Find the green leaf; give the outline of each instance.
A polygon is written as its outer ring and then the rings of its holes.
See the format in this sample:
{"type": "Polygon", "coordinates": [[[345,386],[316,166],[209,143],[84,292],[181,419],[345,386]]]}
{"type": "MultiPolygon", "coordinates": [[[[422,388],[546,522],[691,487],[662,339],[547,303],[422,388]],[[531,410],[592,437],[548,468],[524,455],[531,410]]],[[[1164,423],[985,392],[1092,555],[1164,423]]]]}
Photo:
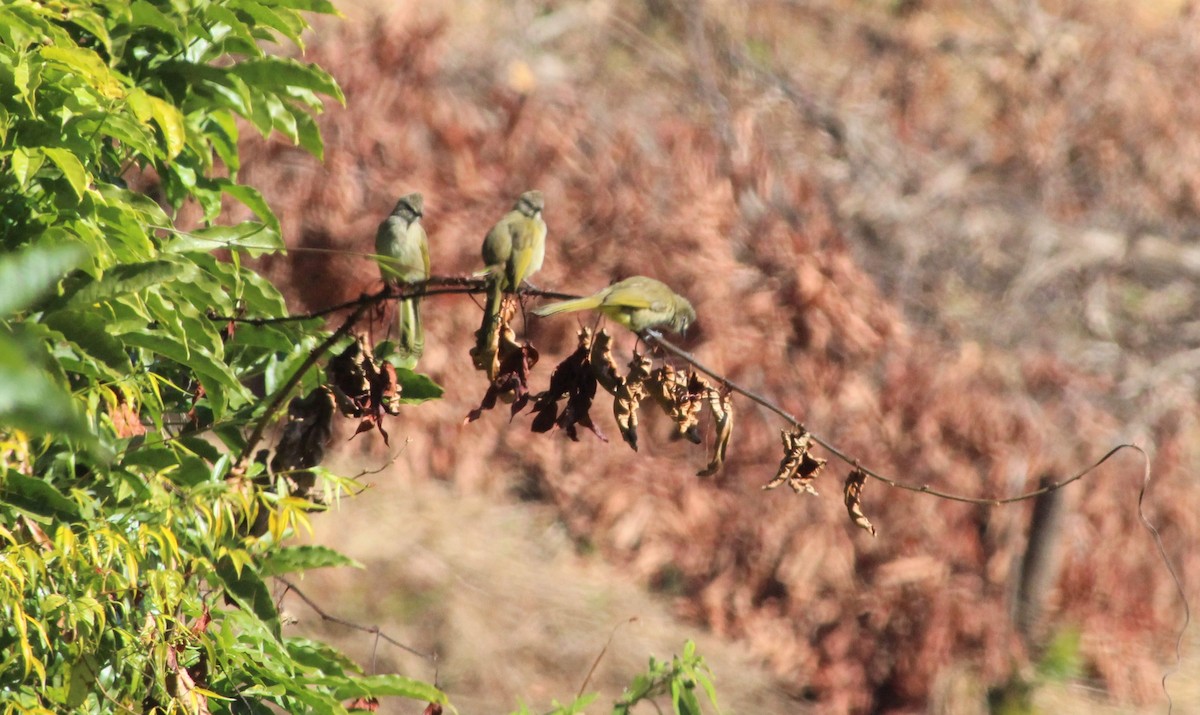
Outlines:
{"type": "MultiPolygon", "coordinates": [[[[71,9],[69,21],[79,26],[99,40],[107,53],[111,54],[112,48],[112,41],[107,27],[105,18],[96,12],[86,8],[79,4],[75,4],[71,9]]],[[[129,12],[124,12],[121,19],[126,19],[129,12]]],[[[113,8],[106,8],[111,13],[113,8]]],[[[112,17],[112,21],[119,18],[112,17]]]]}
{"type": "Polygon", "coordinates": [[[326,673],[348,672],[361,673],[361,667],[356,663],[338,650],[327,644],[303,638],[286,638],[285,645],[289,654],[298,662],[306,667],[326,673]]]}
{"type": "Polygon", "coordinates": [[[408,404],[415,404],[434,399],[440,398],[444,392],[443,388],[426,375],[415,372],[407,368],[397,367],[396,371],[402,402],[408,404]]]}
{"type": "Polygon", "coordinates": [[[235,117],[228,110],[219,110],[211,113],[208,117],[209,126],[205,127],[205,134],[213,149],[230,172],[230,176],[234,178],[240,167],[240,156],[238,152],[238,141],[239,133],[235,117]]]}
{"type": "Polygon", "coordinates": [[[259,191],[251,187],[239,184],[226,180],[222,180],[217,182],[223,192],[235,198],[248,208],[273,231],[277,234],[282,234],[281,227],[277,218],[259,191]]]}
{"type": "Polygon", "coordinates": [[[448,701],[446,695],[433,685],[402,676],[390,675],[374,675],[355,678],[329,678],[319,680],[323,684],[333,686],[335,696],[339,701],[357,697],[372,697],[395,696],[408,698],[424,702],[431,702],[446,705],[448,701]]]}
{"type": "Polygon", "coordinates": [[[324,546],[305,545],[299,546],[278,548],[268,553],[263,560],[261,569],[263,577],[268,577],[318,568],[342,566],[363,567],[360,563],[324,546]]]}
{"type": "Polygon", "coordinates": [[[42,322],[53,330],[57,331],[86,354],[98,360],[116,373],[112,377],[124,376],[131,368],[130,358],[122,343],[105,330],[106,321],[102,314],[95,311],[71,310],[61,310],[48,313],[42,322]]]}
{"type": "Polygon", "coordinates": [[[216,575],[224,586],[228,595],[244,610],[256,616],[267,628],[277,641],[280,637],[280,623],[277,609],[269,591],[253,567],[244,567],[238,572],[230,558],[226,557],[221,559],[216,566],[216,575]]]}
{"type": "Polygon", "coordinates": [[[124,94],[122,84],[96,52],[76,46],[54,46],[42,46],[38,52],[45,60],[58,64],[71,73],[83,79],[101,95],[111,99],[121,98],[124,94]]]}
{"type": "Polygon", "coordinates": [[[280,7],[284,7],[316,13],[341,16],[334,5],[326,0],[274,0],[273,4],[280,7]]]}
{"type": "Polygon", "coordinates": [[[216,417],[221,418],[228,405],[228,393],[234,393],[239,404],[249,400],[250,394],[225,363],[216,359],[208,352],[194,345],[190,346],[182,342],[178,338],[157,332],[146,331],[124,333],[119,336],[129,345],[148,350],[191,369],[204,387],[216,417]]]}
{"type": "Polygon", "coordinates": [[[307,23],[295,12],[286,8],[276,10],[266,3],[255,0],[227,0],[230,6],[247,14],[254,20],[257,25],[267,27],[283,34],[302,48],[300,40],[301,33],[307,28],[307,23]]]}
{"type": "Polygon", "coordinates": [[[87,173],[84,167],[73,153],[65,149],[53,147],[46,147],[42,149],[45,154],[62,172],[78,198],[82,198],[89,184],[87,173]]]}
{"type": "Polygon", "coordinates": [[[210,33],[216,42],[222,43],[223,50],[255,57],[263,56],[263,51],[256,40],[250,27],[238,17],[236,13],[226,7],[214,4],[208,8],[208,18],[213,21],[210,33]]]}
{"type": "Polygon", "coordinates": [[[65,289],[63,298],[58,302],[64,306],[79,309],[85,309],[119,296],[137,293],[169,280],[189,280],[195,268],[187,263],[162,260],[131,264],[118,265],[108,271],[98,280],[82,277],[73,285],[65,289]]]}
{"type": "Polygon", "coordinates": [[[182,113],[176,106],[162,99],[151,95],[147,95],[152,117],[162,132],[166,143],[167,159],[173,159],[182,151],[186,140],[186,130],[182,113]]]}
{"type": "Polygon", "coordinates": [[[128,116],[120,114],[112,113],[105,117],[103,125],[103,132],[125,144],[146,158],[165,158],[165,151],[161,150],[152,129],[135,121],[128,116]]]}
{"type": "Polygon", "coordinates": [[[32,179],[44,162],[45,156],[39,148],[18,146],[13,151],[10,161],[12,171],[18,182],[19,187],[23,190],[28,188],[32,179]]]}
{"type": "Polygon", "coordinates": [[[0,500],[21,510],[32,514],[70,522],[78,521],[80,517],[78,505],[64,495],[46,480],[23,475],[13,470],[7,470],[0,481],[0,500]]]}
{"type": "Polygon", "coordinates": [[[79,246],[61,245],[57,246],[34,246],[16,254],[0,256],[0,318],[6,317],[31,306],[40,297],[49,290],[61,276],[84,259],[84,252],[79,246]]]}
{"type": "Polygon", "coordinates": [[[319,127],[311,115],[302,109],[292,108],[292,112],[295,122],[297,135],[300,146],[310,153],[321,163],[324,159],[324,146],[319,127]]]}
{"type": "Polygon", "coordinates": [[[107,183],[98,183],[96,188],[106,204],[131,213],[139,220],[144,223],[156,226],[165,227],[170,224],[170,220],[157,202],[144,194],[135,192],[107,183]]]}
{"type": "Polygon", "coordinates": [[[152,4],[143,0],[137,0],[130,5],[131,15],[131,23],[133,27],[151,27],[160,31],[177,40],[182,42],[184,38],[183,31],[186,27],[175,19],[168,16],[152,4]]]}
{"type": "Polygon", "coordinates": [[[258,252],[272,252],[285,248],[284,243],[278,233],[263,224],[248,222],[232,226],[214,226],[185,233],[181,232],[173,239],[164,244],[164,251],[179,253],[197,251],[206,253],[218,249],[243,249],[258,252]]]}
{"type": "Polygon", "coordinates": [[[231,71],[244,80],[249,86],[281,91],[293,86],[305,88],[334,98],[340,103],[345,104],[345,98],[335,80],[327,73],[316,66],[304,64],[288,58],[272,57],[265,57],[260,59],[245,61],[234,66],[231,71]]]}

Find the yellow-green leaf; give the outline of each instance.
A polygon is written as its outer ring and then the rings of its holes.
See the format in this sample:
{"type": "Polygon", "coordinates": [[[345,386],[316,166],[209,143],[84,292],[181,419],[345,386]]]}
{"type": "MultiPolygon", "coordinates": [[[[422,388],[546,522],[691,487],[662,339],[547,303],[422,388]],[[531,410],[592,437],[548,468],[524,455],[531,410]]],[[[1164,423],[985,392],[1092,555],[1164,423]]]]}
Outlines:
{"type": "Polygon", "coordinates": [[[162,131],[167,145],[168,158],[173,158],[178,155],[185,145],[186,132],[183,117],[179,109],[172,104],[152,95],[147,95],[153,118],[162,131]]]}
{"type": "Polygon", "coordinates": [[[11,167],[20,187],[26,190],[32,177],[40,168],[44,161],[45,156],[39,148],[18,146],[13,151],[11,159],[11,167]]]}
{"type": "Polygon", "coordinates": [[[38,53],[46,60],[58,63],[87,82],[103,96],[114,99],[122,97],[125,93],[121,83],[116,76],[103,61],[97,53],[91,50],[77,47],[51,45],[42,47],[38,53]]]}
{"type": "Polygon", "coordinates": [[[75,155],[66,149],[54,147],[48,147],[41,149],[61,171],[78,197],[82,198],[90,182],[85,168],[75,155]]]}

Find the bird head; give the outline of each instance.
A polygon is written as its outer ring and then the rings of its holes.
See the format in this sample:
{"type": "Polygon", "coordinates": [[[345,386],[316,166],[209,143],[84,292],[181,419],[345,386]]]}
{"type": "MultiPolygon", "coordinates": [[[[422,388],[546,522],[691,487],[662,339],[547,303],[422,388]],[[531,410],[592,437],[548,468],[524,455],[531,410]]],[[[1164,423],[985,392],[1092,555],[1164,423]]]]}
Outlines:
{"type": "Polygon", "coordinates": [[[685,334],[689,326],[696,321],[697,316],[694,309],[688,300],[676,294],[674,315],[671,322],[671,326],[674,331],[680,334],[685,334]]]}
{"type": "Polygon", "coordinates": [[[419,219],[423,214],[423,198],[422,194],[418,192],[414,192],[400,198],[393,210],[391,214],[399,216],[410,222],[419,219]]]}
{"type": "Polygon", "coordinates": [[[537,190],[523,192],[513,208],[524,215],[532,218],[544,209],[544,198],[542,192],[537,190]]]}

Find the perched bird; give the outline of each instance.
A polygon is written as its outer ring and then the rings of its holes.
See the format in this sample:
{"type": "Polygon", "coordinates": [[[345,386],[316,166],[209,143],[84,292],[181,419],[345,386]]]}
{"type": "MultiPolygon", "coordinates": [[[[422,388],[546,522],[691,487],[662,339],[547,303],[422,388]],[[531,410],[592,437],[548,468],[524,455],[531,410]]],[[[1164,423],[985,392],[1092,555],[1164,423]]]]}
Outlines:
{"type": "Polygon", "coordinates": [[[544,198],[540,191],[532,190],[523,193],[510,211],[496,223],[486,236],[482,248],[482,255],[489,277],[489,297],[485,315],[485,326],[499,313],[502,292],[515,292],[523,282],[539,270],[543,264],[545,253],[546,225],[542,217],[544,198]]]}
{"type": "Polygon", "coordinates": [[[632,276],[611,285],[587,297],[548,304],[532,311],[535,315],[546,316],[567,312],[594,309],[636,333],[641,334],[645,330],[667,327],[682,334],[697,317],[691,303],[660,281],[644,276],[632,276]]]}
{"type": "MultiPolygon", "coordinates": [[[[423,196],[419,193],[412,193],[400,198],[391,213],[378,227],[375,242],[375,250],[383,279],[390,284],[406,284],[428,280],[430,273],[430,262],[427,235],[420,223],[423,212],[423,196]]],[[[423,353],[424,339],[419,310],[420,297],[409,297],[398,302],[397,309],[398,327],[397,346],[401,353],[417,357],[423,353]]]]}

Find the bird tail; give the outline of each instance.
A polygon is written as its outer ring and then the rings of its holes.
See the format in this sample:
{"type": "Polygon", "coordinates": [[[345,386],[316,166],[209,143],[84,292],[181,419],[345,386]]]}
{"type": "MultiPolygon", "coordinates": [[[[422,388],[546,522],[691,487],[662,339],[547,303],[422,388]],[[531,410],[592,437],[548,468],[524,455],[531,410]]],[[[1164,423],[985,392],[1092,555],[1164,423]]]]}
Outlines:
{"type": "Polygon", "coordinates": [[[397,308],[398,329],[397,344],[399,351],[413,357],[419,357],[423,354],[424,344],[423,330],[419,310],[420,298],[414,297],[399,301],[397,308]]]}
{"type": "Polygon", "coordinates": [[[557,302],[542,306],[532,311],[535,315],[543,317],[565,312],[571,312],[583,310],[594,309],[600,306],[602,299],[598,296],[590,296],[581,298],[557,302]]]}

